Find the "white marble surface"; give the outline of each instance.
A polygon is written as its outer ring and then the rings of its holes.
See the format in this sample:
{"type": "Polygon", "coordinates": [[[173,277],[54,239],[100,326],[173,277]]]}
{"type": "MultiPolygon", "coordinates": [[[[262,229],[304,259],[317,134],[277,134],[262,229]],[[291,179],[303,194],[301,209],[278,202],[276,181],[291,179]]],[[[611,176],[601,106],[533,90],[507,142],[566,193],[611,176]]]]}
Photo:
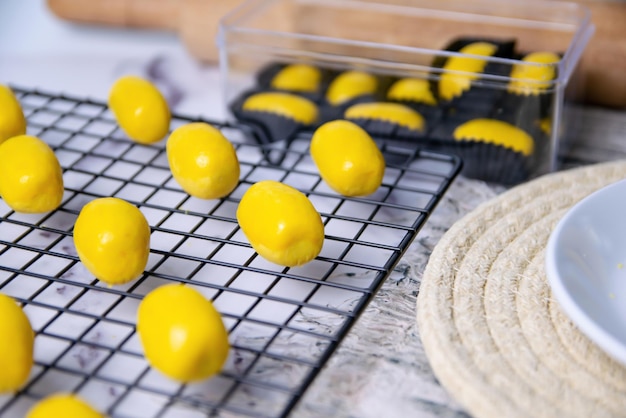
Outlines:
{"type": "MultiPolygon", "coordinates": [[[[453,185],[394,271],[315,381],[293,413],[293,417],[408,417],[464,417],[463,410],[438,383],[431,370],[424,353],[415,323],[415,303],[422,273],[431,251],[445,231],[458,219],[481,203],[494,197],[504,189],[460,177],[453,185]]],[[[0,5],[0,82],[74,96],[105,100],[111,83],[123,73],[132,72],[153,78],[166,93],[175,113],[221,120],[225,115],[219,87],[220,79],[218,67],[197,64],[188,54],[173,34],[75,26],[57,20],[46,11],[43,0],[1,0],[0,5]]],[[[83,353],[82,359],[89,362],[91,353],[83,353]]]]}

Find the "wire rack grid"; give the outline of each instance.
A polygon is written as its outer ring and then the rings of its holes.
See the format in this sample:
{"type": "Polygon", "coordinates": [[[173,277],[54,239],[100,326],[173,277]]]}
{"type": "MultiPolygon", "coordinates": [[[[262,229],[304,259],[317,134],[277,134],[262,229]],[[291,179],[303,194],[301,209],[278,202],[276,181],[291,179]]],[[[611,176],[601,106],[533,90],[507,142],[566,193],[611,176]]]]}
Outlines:
{"type": "MultiPolygon", "coordinates": [[[[285,151],[280,166],[267,163],[267,149],[256,142],[245,126],[207,121],[220,128],[235,146],[241,166],[240,184],[224,199],[200,200],[185,194],[171,176],[163,144],[141,145],[126,139],[104,103],[14,87],[28,120],[28,133],[43,139],[54,149],[63,169],[65,191],[61,207],[49,213],[38,215],[15,213],[0,199],[0,291],[19,300],[35,331],[35,363],[28,382],[17,394],[0,396],[0,417],[22,417],[37,400],[56,392],[74,392],[111,417],[170,417],[240,416],[268,417],[287,416],[399,260],[460,169],[461,162],[455,157],[380,142],[388,163],[382,187],[368,198],[342,198],[324,184],[307,152],[311,133],[298,136],[285,151]],[[222,373],[201,383],[183,385],[166,378],[147,364],[135,331],[135,312],[143,296],[158,286],[171,282],[185,283],[199,290],[216,305],[228,330],[232,349],[222,373]],[[285,268],[267,262],[254,252],[234,219],[240,197],[252,183],[265,179],[280,180],[305,192],[325,221],[325,242],[320,256],[298,268],[285,268]],[[151,227],[151,249],[147,268],[140,278],[124,286],[107,287],[87,272],[77,258],[72,237],[73,224],[84,203],[102,196],[118,196],[140,207],[151,227]]],[[[172,129],[198,119],[173,116],[172,129]]]]}

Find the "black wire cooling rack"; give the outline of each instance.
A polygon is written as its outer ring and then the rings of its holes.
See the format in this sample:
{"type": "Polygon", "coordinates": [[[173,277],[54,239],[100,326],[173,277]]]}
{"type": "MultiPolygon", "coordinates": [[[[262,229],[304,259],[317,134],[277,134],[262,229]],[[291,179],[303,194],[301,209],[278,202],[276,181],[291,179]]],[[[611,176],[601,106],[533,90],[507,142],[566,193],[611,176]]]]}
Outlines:
{"type": "MultiPolygon", "coordinates": [[[[64,170],[65,193],[62,205],[55,211],[41,215],[16,214],[0,199],[0,291],[21,301],[36,333],[35,363],[28,383],[15,395],[0,397],[0,417],[21,417],[38,400],[54,392],[75,392],[111,417],[186,417],[227,416],[286,417],[392,270],[459,171],[461,163],[456,157],[420,151],[414,147],[380,142],[388,165],[381,189],[366,198],[343,198],[325,186],[308,154],[309,133],[298,136],[283,153],[280,166],[268,163],[268,150],[256,142],[246,126],[212,121],[235,145],[242,168],[240,185],[223,200],[198,200],[185,194],[170,175],[163,143],[147,146],[130,142],[119,129],[104,103],[15,88],[28,120],[28,132],[51,144],[64,170]],[[165,282],[186,282],[211,299],[222,314],[233,349],[222,373],[199,384],[182,385],[167,379],[148,366],[135,332],[135,311],[144,294],[165,282]],[[247,187],[261,179],[276,179],[305,191],[324,219],[326,238],[320,257],[299,268],[284,268],[265,261],[254,252],[239,229],[235,217],[236,206],[247,187]],[[88,273],[77,259],[72,238],[72,228],[80,208],[91,199],[103,196],[117,196],[139,206],[151,225],[151,251],[146,271],[139,279],[122,286],[108,288],[88,273]]],[[[175,116],[172,129],[195,119],[175,116]]]]}

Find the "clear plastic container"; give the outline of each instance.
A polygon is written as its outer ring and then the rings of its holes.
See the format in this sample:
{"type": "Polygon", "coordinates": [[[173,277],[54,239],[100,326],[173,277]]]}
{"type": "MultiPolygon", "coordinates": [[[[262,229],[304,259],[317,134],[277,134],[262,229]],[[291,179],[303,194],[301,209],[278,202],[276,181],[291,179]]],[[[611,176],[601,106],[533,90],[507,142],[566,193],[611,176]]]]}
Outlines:
{"type": "MultiPolygon", "coordinates": [[[[271,67],[299,63],[309,64],[332,74],[324,89],[338,74],[350,70],[364,71],[378,77],[383,87],[369,98],[374,102],[389,101],[384,92],[392,82],[405,78],[426,79],[437,101],[435,106],[425,107],[423,103],[413,109],[426,114],[426,129],[417,138],[398,138],[407,145],[460,154],[465,163],[464,173],[469,176],[496,182],[513,184],[558,169],[558,157],[568,145],[568,129],[575,129],[575,120],[568,119],[568,106],[580,96],[583,85],[574,70],[594,29],[588,9],[575,3],[549,1],[455,0],[391,0],[383,3],[371,0],[248,0],[222,19],[218,39],[225,103],[232,112],[249,93],[272,89],[262,81],[271,67]],[[488,138],[454,140],[454,130],[469,119],[500,119],[533,137],[534,146],[529,154],[509,162],[503,144],[495,144],[488,138]],[[459,51],[459,46],[478,41],[493,42],[502,53],[480,56],[459,51]],[[443,78],[469,81],[469,86],[452,98],[442,92],[443,78]],[[558,53],[560,60],[542,64],[523,61],[526,54],[541,51],[558,53]],[[445,64],[459,58],[481,59],[484,64],[476,71],[445,64]],[[552,70],[553,78],[538,80],[526,77],[536,68],[552,70]]],[[[322,91],[317,103],[321,106],[325,99],[322,91]]],[[[314,124],[301,129],[315,129],[314,124]]],[[[507,142],[506,138],[490,139],[507,142]]]]}

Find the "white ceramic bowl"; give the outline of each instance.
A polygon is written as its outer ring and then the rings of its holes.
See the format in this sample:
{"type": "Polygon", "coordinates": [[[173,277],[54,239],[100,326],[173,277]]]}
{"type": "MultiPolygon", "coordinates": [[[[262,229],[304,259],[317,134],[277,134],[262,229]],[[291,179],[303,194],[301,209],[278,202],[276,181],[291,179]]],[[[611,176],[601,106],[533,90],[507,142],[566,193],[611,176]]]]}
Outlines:
{"type": "Polygon", "coordinates": [[[612,357],[626,366],[626,180],[622,180],[599,190],[577,203],[559,222],[550,237],[546,251],[546,273],[554,295],[564,311],[578,327],[587,336],[612,357]]]}

